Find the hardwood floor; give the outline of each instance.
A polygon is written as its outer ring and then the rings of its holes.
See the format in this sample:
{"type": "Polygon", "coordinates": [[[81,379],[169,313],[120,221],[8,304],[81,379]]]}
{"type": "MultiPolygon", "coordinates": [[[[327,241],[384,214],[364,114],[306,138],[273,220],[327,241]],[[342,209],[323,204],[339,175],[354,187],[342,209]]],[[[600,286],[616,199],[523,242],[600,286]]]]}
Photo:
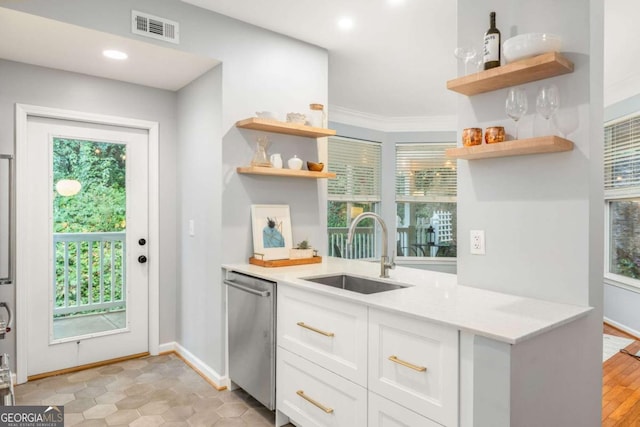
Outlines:
{"type": "MultiPolygon", "coordinates": [[[[640,360],[621,353],[618,353],[603,363],[602,422],[602,427],[640,427],[640,360]]],[[[612,335],[635,339],[637,340],[625,348],[634,355],[640,350],[640,343],[637,338],[623,332],[605,324],[604,333],[612,335]]]]}

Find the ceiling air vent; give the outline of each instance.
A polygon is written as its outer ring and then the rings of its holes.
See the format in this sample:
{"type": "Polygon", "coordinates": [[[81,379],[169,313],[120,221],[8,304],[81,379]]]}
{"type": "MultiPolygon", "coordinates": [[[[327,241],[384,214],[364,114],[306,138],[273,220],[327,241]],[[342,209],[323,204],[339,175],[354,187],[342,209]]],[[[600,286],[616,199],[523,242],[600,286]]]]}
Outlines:
{"type": "Polygon", "coordinates": [[[133,10],[132,11],[132,33],[177,44],[179,43],[179,24],[174,21],[133,10]]]}

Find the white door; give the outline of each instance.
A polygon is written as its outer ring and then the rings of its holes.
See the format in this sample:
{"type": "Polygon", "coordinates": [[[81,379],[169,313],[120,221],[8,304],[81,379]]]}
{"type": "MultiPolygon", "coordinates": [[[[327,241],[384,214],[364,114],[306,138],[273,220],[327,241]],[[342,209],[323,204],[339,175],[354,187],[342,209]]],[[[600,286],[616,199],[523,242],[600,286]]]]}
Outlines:
{"type": "Polygon", "coordinates": [[[21,163],[26,168],[29,179],[29,194],[22,198],[24,217],[17,220],[24,222],[23,235],[18,236],[20,244],[28,246],[28,258],[17,261],[28,265],[20,283],[27,291],[27,376],[35,375],[148,351],[148,247],[149,135],[145,130],[30,116],[27,122],[27,139],[21,163]]]}

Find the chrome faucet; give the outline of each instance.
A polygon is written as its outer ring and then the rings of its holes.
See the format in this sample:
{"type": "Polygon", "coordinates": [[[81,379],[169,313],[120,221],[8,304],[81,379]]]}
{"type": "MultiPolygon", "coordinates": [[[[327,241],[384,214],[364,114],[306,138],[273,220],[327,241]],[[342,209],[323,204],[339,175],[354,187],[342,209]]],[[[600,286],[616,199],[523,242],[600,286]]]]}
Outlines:
{"type": "Polygon", "coordinates": [[[389,259],[388,252],[388,231],[385,223],[380,216],[372,212],[363,212],[356,217],[351,223],[349,227],[346,245],[351,246],[356,226],[360,221],[367,218],[371,218],[375,220],[380,224],[382,231],[382,251],[380,263],[381,263],[380,277],[385,278],[389,278],[388,270],[395,267],[394,259],[389,259]]]}

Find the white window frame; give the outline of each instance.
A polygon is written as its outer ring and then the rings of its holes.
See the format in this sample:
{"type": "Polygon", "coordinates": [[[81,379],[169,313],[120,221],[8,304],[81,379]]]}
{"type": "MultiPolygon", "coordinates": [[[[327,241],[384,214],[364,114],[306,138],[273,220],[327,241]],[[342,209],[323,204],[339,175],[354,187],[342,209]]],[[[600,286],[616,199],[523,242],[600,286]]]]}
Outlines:
{"type": "MultiPolygon", "coordinates": [[[[616,195],[607,195],[605,189],[604,204],[604,221],[605,219],[604,230],[605,247],[604,254],[604,283],[626,289],[635,292],[640,293],[640,279],[633,279],[610,271],[611,253],[612,246],[611,245],[610,214],[612,202],[637,199],[640,199],[640,185],[639,187],[621,191],[616,195]]],[[[605,123],[603,129],[603,133],[605,127],[628,120],[635,118],[640,118],[640,111],[617,119],[611,120],[605,123]]]]}
{"type": "Polygon", "coordinates": [[[636,196],[622,197],[615,197],[606,198],[604,205],[605,230],[604,237],[605,241],[604,262],[605,267],[604,276],[604,282],[607,284],[623,288],[632,291],[640,293],[640,279],[634,279],[618,274],[610,272],[611,252],[610,212],[611,207],[610,204],[611,202],[628,200],[633,199],[640,199],[640,188],[636,196]]]}
{"type": "MultiPolygon", "coordinates": [[[[457,265],[457,257],[411,256],[396,256],[404,266],[413,264],[420,265],[457,265]]],[[[411,145],[425,145],[442,146],[445,148],[455,148],[457,143],[450,141],[441,141],[437,142],[417,142],[413,143],[401,142],[394,143],[394,171],[397,164],[397,147],[400,145],[404,146],[411,145]]],[[[396,187],[394,182],[394,198],[393,200],[394,212],[396,212],[398,203],[413,203],[420,204],[437,203],[437,201],[424,199],[417,197],[398,196],[396,187]],[[399,201],[399,198],[404,199],[399,201]]],[[[398,241],[398,228],[396,223],[394,226],[394,241],[398,241]]],[[[445,202],[456,203],[456,211],[457,209],[457,196],[445,202]]],[[[455,159],[450,161],[454,164],[457,171],[457,164],[455,159]]],[[[458,241],[458,236],[456,235],[456,241],[458,241]]],[[[456,188],[457,186],[457,178],[456,180],[456,188]]]]}
{"type": "MultiPolygon", "coordinates": [[[[337,140],[362,144],[368,144],[377,146],[380,151],[380,159],[377,174],[379,181],[377,185],[378,196],[366,195],[332,195],[327,190],[327,204],[331,202],[346,203],[348,207],[354,203],[369,203],[373,205],[374,212],[379,214],[382,203],[382,164],[383,160],[382,155],[382,142],[373,141],[350,137],[336,136],[332,136],[328,140],[337,140]]],[[[374,245],[373,250],[375,257],[379,257],[381,252],[380,247],[380,236],[374,223],[374,245]]],[[[353,218],[347,217],[347,228],[351,225],[353,218]]],[[[332,161],[328,158],[329,168],[331,170],[332,161]]],[[[358,258],[361,260],[375,259],[373,258],[358,258]]],[[[329,227],[327,223],[327,236],[329,232],[329,227]]],[[[343,257],[347,255],[343,253],[343,257]]]]}

